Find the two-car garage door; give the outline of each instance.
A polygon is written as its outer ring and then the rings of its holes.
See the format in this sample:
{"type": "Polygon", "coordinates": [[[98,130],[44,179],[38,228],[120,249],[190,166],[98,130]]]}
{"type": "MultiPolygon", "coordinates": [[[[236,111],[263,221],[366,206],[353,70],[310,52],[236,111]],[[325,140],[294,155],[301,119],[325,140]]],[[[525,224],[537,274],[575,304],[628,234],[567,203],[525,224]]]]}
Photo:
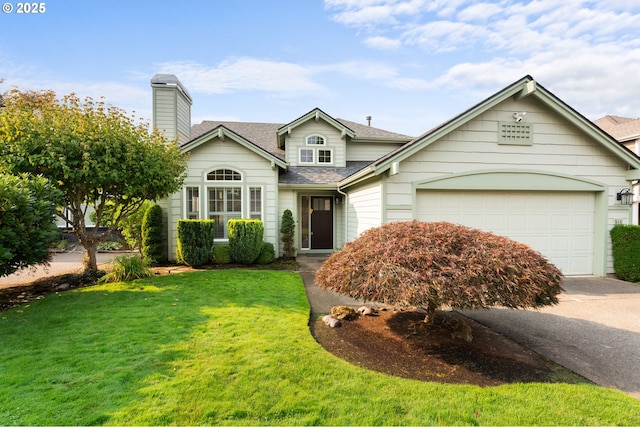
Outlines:
{"type": "Polygon", "coordinates": [[[593,192],[547,192],[525,191],[450,191],[419,190],[417,194],[416,216],[419,221],[446,221],[490,231],[528,245],[544,255],[567,275],[593,274],[594,256],[594,224],[595,198],[593,192]]]}

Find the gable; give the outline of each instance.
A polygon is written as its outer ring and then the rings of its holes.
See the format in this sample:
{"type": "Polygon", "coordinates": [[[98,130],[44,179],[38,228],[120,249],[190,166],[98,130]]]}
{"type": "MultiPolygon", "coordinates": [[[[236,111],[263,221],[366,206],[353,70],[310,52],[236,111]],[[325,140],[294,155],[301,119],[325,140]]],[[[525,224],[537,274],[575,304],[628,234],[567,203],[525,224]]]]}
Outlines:
{"type": "MultiPolygon", "coordinates": [[[[228,143],[232,145],[237,145],[236,149],[240,147],[238,153],[245,153],[249,152],[254,154],[271,164],[271,168],[279,167],[285,169],[287,166],[284,160],[275,154],[234,132],[223,125],[219,125],[181,146],[182,151],[186,153],[193,153],[197,150],[202,151],[199,147],[212,145],[218,143],[228,143]]],[[[243,163],[242,154],[239,154],[235,157],[231,156],[223,158],[232,164],[236,162],[243,163]]]]}
{"type": "MultiPolygon", "coordinates": [[[[529,75],[520,80],[445,123],[429,131],[375,162],[371,165],[370,174],[377,175],[389,171],[393,174],[399,169],[405,170],[412,161],[412,157],[431,145],[429,161],[433,163],[433,168],[426,171],[436,173],[451,173],[450,166],[461,162],[476,163],[478,170],[496,162],[506,165],[528,164],[538,167],[562,167],[559,159],[563,157],[565,162],[570,162],[570,166],[589,167],[586,162],[622,170],[633,169],[626,177],[639,176],[640,159],[588,120],[534,81],[529,75]],[[498,144],[502,124],[529,125],[528,129],[533,132],[532,144],[498,144]],[[519,122],[514,113],[526,113],[519,122]],[[495,158],[498,152],[502,158],[495,158]]],[[[424,164],[420,169],[425,170],[424,164]]]]}

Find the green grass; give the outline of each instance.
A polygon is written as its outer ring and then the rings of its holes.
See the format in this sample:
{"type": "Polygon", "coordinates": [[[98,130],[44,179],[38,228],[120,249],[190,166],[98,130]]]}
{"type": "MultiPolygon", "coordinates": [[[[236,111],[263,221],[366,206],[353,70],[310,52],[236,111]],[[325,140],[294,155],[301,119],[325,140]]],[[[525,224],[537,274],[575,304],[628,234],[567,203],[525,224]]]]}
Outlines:
{"type": "Polygon", "coordinates": [[[291,272],[248,270],[218,270],[170,275],[131,282],[106,284],[54,295],[0,314],[0,425],[350,425],[640,425],[640,402],[618,391],[587,384],[519,384],[485,388],[421,382],[395,378],[354,366],[326,352],[311,336],[308,329],[309,309],[300,277],[291,272]]]}

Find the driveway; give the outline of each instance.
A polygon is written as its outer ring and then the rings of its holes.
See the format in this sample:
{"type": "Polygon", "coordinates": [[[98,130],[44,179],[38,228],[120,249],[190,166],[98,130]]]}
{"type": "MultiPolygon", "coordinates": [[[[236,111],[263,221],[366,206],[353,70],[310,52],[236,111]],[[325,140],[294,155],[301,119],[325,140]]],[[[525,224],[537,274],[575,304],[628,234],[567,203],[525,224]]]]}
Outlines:
{"type": "Polygon", "coordinates": [[[640,285],[609,278],[585,277],[567,277],[563,282],[565,293],[561,294],[559,305],[536,310],[491,309],[487,310],[464,310],[464,314],[600,385],[621,390],[640,399],[640,285]]]}
{"type": "MultiPolygon", "coordinates": [[[[10,275],[4,277],[0,277],[0,288],[4,288],[24,284],[28,284],[41,277],[52,276],[68,273],[80,270],[83,266],[84,251],[69,251],[71,252],[56,253],[53,255],[51,263],[47,266],[41,266],[24,269],[10,275]]],[[[97,259],[98,265],[109,263],[113,258],[122,253],[111,252],[106,253],[97,253],[97,259]]]]}

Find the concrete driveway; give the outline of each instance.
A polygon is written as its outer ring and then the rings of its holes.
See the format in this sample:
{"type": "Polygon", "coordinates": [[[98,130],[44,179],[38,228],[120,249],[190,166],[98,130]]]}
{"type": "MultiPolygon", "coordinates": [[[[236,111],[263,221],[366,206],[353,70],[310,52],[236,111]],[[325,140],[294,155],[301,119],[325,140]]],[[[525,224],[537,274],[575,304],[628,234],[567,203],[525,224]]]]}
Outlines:
{"type": "MultiPolygon", "coordinates": [[[[71,251],[69,252],[57,253],[53,255],[52,260],[49,265],[29,268],[24,269],[7,276],[0,278],[0,288],[30,283],[42,277],[53,276],[77,271],[83,268],[83,263],[84,251],[71,251]]],[[[116,256],[122,254],[117,252],[97,253],[97,261],[99,266],[110,262],[116,256]]]]}
{"type": "Polygon", "coordinates": [[[600,385],[621,390],[640,399],[640,285],[609,278],[585,277],[567,277],[562,284],[566,292],[561,295],[559,305],[538,310],[512,310],[508,309],[464,310],[464,314],[600,385]]]}

